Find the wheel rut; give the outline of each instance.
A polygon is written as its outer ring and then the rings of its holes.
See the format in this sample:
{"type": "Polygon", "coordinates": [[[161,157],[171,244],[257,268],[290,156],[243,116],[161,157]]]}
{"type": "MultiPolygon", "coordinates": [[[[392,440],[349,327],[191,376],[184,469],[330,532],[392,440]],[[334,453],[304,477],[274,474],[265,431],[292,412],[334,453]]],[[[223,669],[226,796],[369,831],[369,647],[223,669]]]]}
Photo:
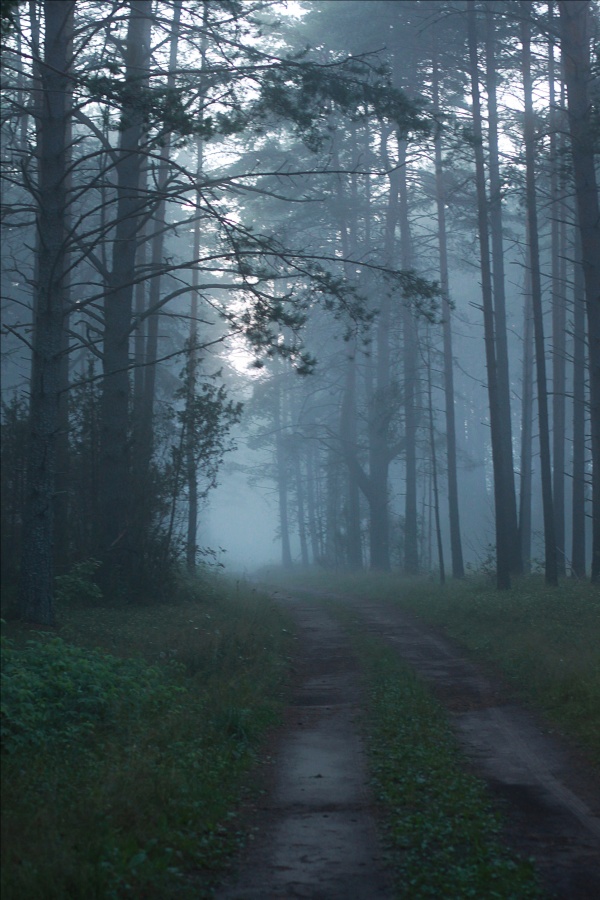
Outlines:
{"type": "Polygon", "coordinates": [[[394,896],[377,837],[363,744],[356,721],[361,701],[358,664],[343,629],[316,601],[286,597],[285,602],[297,623],[296,683],[277,748],[271,788],[257,816],[255,837],[240,863],[238,873],[215,894],[221,900],[272,900],[276,898],[311,898],[327,900],[375,900],[394,896]]]}
{"type": "Polygon", "coordinates": [[[600,895],[600,780],[597,773],[578,758],[570,747],[549,729],[540,717],[516,703],[505,685],[487,675],[452,642],[424,626],[413,616],[393,604],[365,602],[355,597],[320,594],[352,608],[363,630],[387,643],[424,679],[447,711],[462,749],[476,774],[484,779],[502,807],[507,824],[504,839],[522,855],[532,857],[549,896],[563,900],[596,900],[600,895]]]}
{"type": "Polygon", "coordinates": [[[520,706],[500,681],[486,674],[453,643],[396,606],[323,592],[296,589],[275,594],[297,621],[296,685],[274,755],[272,785],[256,818],[256,834],[237,872],[216,895],[221,900],[272,900],[297,897],[330,900],[374,900],[394,897],[393,881],[377,838],[364,751],[357,720],[361,699],[359,666],[345,632],[321,601],[330,599],[352,611],[362,630],[390,645],[428,684],[448,714],[471,770],[486,781],[506,821],[503,839],[523,857],[532,857],[548,897],[558,900],[596,900],[600,895],[600,781],[597,773],[588,766],[534,714],[520,706]]]}

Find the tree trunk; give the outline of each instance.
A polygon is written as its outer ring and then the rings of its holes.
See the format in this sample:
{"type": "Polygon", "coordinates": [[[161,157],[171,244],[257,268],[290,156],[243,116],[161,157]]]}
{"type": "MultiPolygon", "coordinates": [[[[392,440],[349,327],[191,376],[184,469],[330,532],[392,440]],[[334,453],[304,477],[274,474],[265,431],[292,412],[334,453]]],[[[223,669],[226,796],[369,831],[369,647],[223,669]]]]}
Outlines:
{"type": "Polygon", "coordinates": [[[437,459],[435,443],[435,435],[432,394],[431,355],[430,347],[428,345],[427,368],[428,406],[429,420],[429,431],[432,473],[433,502],[434,508],[436,537],[438,554],[438,560],[440,575],[440,583],[445,584],[445,569],[440,517],[439,495],[437,469],[437,459]]]}
{"type": "MultiPolygon", "coordinates": [[[[445,206],[446,202],[443,173],[441,133],[438,129],[434,140],[436,183],[436,200],[438,223],[438,241],[440,264],[440,280],[443,306],[444,384],[448,485],[448,499],[452,570],[453,578],[464,578],[464,567],[461,538],[458,493],[455,411],[454,380],[454,370],[447,248],[445,206]]],[[[434,61],[433,78],[433,96],[434,112],[439,113],[439,77],[436,57],[434,61]]]]}
{"type": "Polygon", "coordinates": [[[573,447],[572,470],[572,536],[571,573],[573,577],[583,579],[586,575],[586,542],[585,509],[586,476],[585,467],[585,292],[581,259],[581,243],[578,234],[575,240],[576,249],[574,273],[574,295],[573,328],[574,345],[573,356],[573,447]]]}
{"type": "MultiPolygon", "coordinates": [[[[154,231],[151,243],[151,265],[152,277],[150,281],[149,291],[147,332],[144,365],[144,383],[140,422],[139,446],[136,450],[136,465],[140,466],[142,474],[148,471],[153,452],[154,438],[154,409],[156,389],[156,363],[158,355],[159,325],[159,307],[161,296],[161,271],[163,266],[164,246],[166,227],[166,202],[165,195],[168,181],[171,146],[171,133],[167,132],[162,139],[161,156],[156,177],[159,201],[150,226],[154,231]]],[[[170,42],[169,69],[166,85],[167,91],[174,91],[176,87],[176,74],[182,0],[174,0],[170,42]]],[[[198,271],[194,266],[194,276],[198,271]]]]}
{"type": "MultiPolygon", "coordinates": [[[[70,479],[69,406],[70,370],[69,347],[70,342],[68,309],[71,303],[70,290],[70,253],[66,247],[62,284],[63,306],[62,344],[61,348],[59,382],[59,404],[56,449],[55,520],[54,537],[54,561],[57,574],[65,574],[72,564],[69,529],[71,485],[70,479]]],[[[65,134],[66,156],[65,190],[68,197],[72,187],[71,169],[72,151],[72,137],[73,82],[69,80],[66,89],[66,130],[65,134]]],[[[70,67],[73,51],[73,30],[71,26],[68,35],[67,57],[70,67]]],[[[70,216],[67,208],[65,212],[64,229],[68,233],[70,216]]]]}
{"type": "Polygon", "coordinates": [[[339,502],[339,474],[338,455],[331,450],[327,454],[325,481],[325,513],[324,560],[328,568],[338,568],[340,563],[339,542],[339,524],[338,520],[339,502]]]}
{"type": "Polygon", "coordinates": [[[557,570],[560,577],[566,575],[565,556],[565,442],[566,344],[566,306],[565,289],[566,273],[565,260],[566,250],[565,211],[560,199],[559,158],[559,127],[555,93],[555,71],[553,25],[553,2],[549,6],[550,20],[548,58],[548,70],[550,125],[550,180],[551,206],[550,210],[551,224],[552,368],[552,423],[553,497],[557,554],[557,570]]]}
{"type": "Polygon", "coordinates": [[[522,391],[520,475],[519,533],[523,571],[529,574],[531,566],[531,513],[532,491],[532,419],[533,397],[533,326],[531,296],[531,265],[528,252],[527,266],[525,277],[525,293],[523,335],[522,391]]]}
{"type": "Polygon", "coordinates": [[[490,188],[489,217],[491,240],[494,319],[494,332],[496,356],[500,429],[500,439],[503,445],[502,456],[504,471],[506,529],[509,545],[511,571],[518,575],[522,570],[522,564],[518,531],[513,455],[512,426],[510,396],[510,382],[506,314],[502,205],[502,184],[500,174],[498,136],[498,118],[496,88],[497,77],[495,55],[494,8],[492,3],[487,3],[485,8],[487,24],[486,45],[486,86],[488,101],[489,182],[490,188]]]}
{"type": "MultiPolygon", "coordinates": [[[[195,573],[196,567],[198,516],[198,476],[193,433],[194,429],[190,427],[185,446],[188,501],[188,509],[186,543],[186,564],[189,574],[195,573]]],[[[192,274],[192,282],[189,343],[187,365],[187,392],[186,401],[187,411],[190,422],[193,417],[192,411],[196,393],[198,361],[198,336],[199,276],[198,269],[195,265],[192,274]]],[[[201,237],[200,220],[199,215],[194,224],[193,259],[199,259],[201,237]]],[[[201,183],[203,164],[203,140],[197,138],[197,161],[196,174],[197,184],[201,183]]],[[[152,421],[153,400],[148,391],[146,397],[146,420],[152,421]]],[[[196,196],[196,202],[199,208],[201,199],[199,190],[196,196]]]]}
{"type": "Polygon", "coordinates": [[[148,199],[139,191],[143,157],[141,148],[144,131],[144,114],[140,94],[147,82],[150,48],[151,19],[149,5],[143,0],[132,0],[131,4],[125,52],[125,81],[130,97],[123,108],[121,133],[116,163],[117,197],[116,222],[112,266],[104,304],[103,386],[101,404],[101,454],[100,465],[101,515],[101,533],[103,560],[102,578],[105,591],[125,590],[132,567],[134,548],[131,542],[132,487],[130,475],[129,354],[136,247],[140,219],[148,199]]]}
{"type": "Polygon", "coordinates": [[[301,563],[304,568],[308,568],[309,564],[309,560],[307,536],[304,491],[304,485],[301,460],[300,448],[298,445],[295,449],[294,460],[294,470],[296,486],[298,529],[301,557],[301,563]]]}
{"type": "MultiPolygon", "coordinates": [[[[372,396],[369,420],[369,486],[366,495],[369,504],[370,520],[370,566],[373,570],[390,570],[388,476],[390,459],[389,450],[389,415],[391,298],[384,287],[381,299],[376,335],[375,390],[372,396]]],[[[386,215],[384,247],[384,260],[386,265],[391,265],[394,251],[394,235],[398,212],[399,170],[397,166],[389,175],[389,194],[386,215]]],[[[383,153],[387,153],[384,135],[382,139],[383,153]]]]}
{"type": "Polygon", "coordinates": [[[591,78],[589,35],[590,3],[586,0],[560,0],[561,45],[567,90],[569,126],[575,183],[578,221],[580,231],[587,314],[590,368],[590,407],[592,450],[592,521],[593,525],[591,579],[593,583],[600,583],[600,226],[600,207],[594,157],[594,128],[589,89],[591,78]]]}
{"type": "Polygon", "coordinates": [[[317,564],[323,555],[322,538],[321,529],[319,523],[319,515],[317,511],[317,496],[315,450],[314,442],[311,441],[308,448],[307,465],[307,504],[308,526],[312,559],[313,564],[317,564]]]}
{"type": "Polygon", "coordinates": [[[292,567],[292,559],[290,538],[288,502],[288,456],[284,433],[284,420],[282,406],[281,389],[278,383],[276,391],[275,419],[274,423],[276,435],[276,463],[280,528],[282,560],[282,565],[286,570],[292,567]]]}
{"type": "MultiPolygon", "coordinates": [[[[417,498],[417,432],[418,428],[417,387],[418,372],[417,361],[417,329],[410,306],[405,302],[402,313],[403,335],[403,365],[406,451],[405,452],[405,497],[404,572],[407,576],[419,574],[419,552],[417,498]]],[[[399,163],[400,167],[399,213],[401,266],[406,272],[412,268],[412,241],[408,211],[408,186],[406,174],[406,141],[400,141],[399,163]]]]}
{"type": "MultiPolygon", "coordinates": [[[[357,258],[357,219],[358,213],[357,180],[354,174],[351,179],[351,199],[349,203],[344,193],[342,176],[338,177],[337,211],[345,274],[350,285],[356,282],[355,270],[349,260],[357,258]]],[[[340,421],[340,438],[344,460],[348,460],[349,454],[355,457],[357,449],[356,366],[356,348],[348,356],[345,382],[340,421]]],[[[349,465],[347,475],[347,565],[350,570],[359,570],[362,566],[362,553],[360,527],[360,492],[354,466],[349,465]]],[[[338,147],[339,142],[335,139],[333,151],[335,168],[341,169],[338,147]]],[[[356,144],[356,129],[352,128],[353,146],[353,165],[355,165],[358,155],[356,144]]]]}
{"type": "Polygon", "coordinates": [[[74,0],[45,0],[44,58],[40,65],[39,144],[38,148],[39,164],[37,227],[38,248],[34,292],[34,320],[32,378],[30,392],[30,424],[27,465],[27,492],[24,520],[19,599],[21,615],[24,619],[46,625],[54,623],[53,592],[53,564],[55,472],[61,379],[61,357],[63,349],[66,232],[68,125],[70,106],[68,101],[70,56],[74,6],[74,0]]]}
{"type": "MultiPolygon", "coordinates": [[[[348,358],[346,365],[346,376],[344,393],[342,404],[340,431],[340,437],[343,447],[344,459],[348,460],[349,455],[355,457],[357,452],[356,389],[356,360],[354,351],[348,358]]],[[[348,464],[348,514],[347,559],[348,567],[352,570],[358,570],[362,568],[362,552],[360,526],[360,503],[359,488],[354,466],[348,464]]]]}
{"type": "MultiPolygon", "coordinates": [[[[141,445],[141,434],[144,399],[146,328],[145,316],[147,307],[147,283],[145,279],[140,279],[135,286],[134,299],[134,317],[135,321],[134,342],[134,360],[133,409],[132,417],[136,435],[135,442],[136,446],[141,445]]],[[[148,247],[147,238],[148,224],[146,223],[140,234],[140,242],[137,253],[135,265],[138,275],[147,270],[148,254],[148,247]]],[[[143,171],[141,190],[147,193],[147,173],[143,171]]]]}
{"type": "Polygon", "coordinates": [[[522,18],[523,85],[525,110],[524,125],[524,135],[526,170],[526,200],[527,218],[530,246],[530,263],[537,385],[540,452],[545,555],[545,580],[548,585],[558,585],[557,557],[552,489],[547,388],[540,265],[535,174],[535,130],[532,91],[530,38],[530,2],[521,2],[522,18]]]}
{"type": "Polygon", "coordinates": [[[505,499],[507,491],[505,480],[506,468],[503,457],[503,441],[501,435],[502,422],[498,394],[498,379],[494,327],[492,284],[487,214],[488,203],[486,194],[482,122],[477,51],[477,34],[476,11],[474,0],[468,0],[468,28],[471,86],[473,110],[473,125],[477,199],[478,229],[480,247],[485,346],[491,433],[492,457],[493,462],[497,567],[497,585],[500,590],[510,588],[511,554],[511,538],[508,532],[509,523],[505,499]]]}

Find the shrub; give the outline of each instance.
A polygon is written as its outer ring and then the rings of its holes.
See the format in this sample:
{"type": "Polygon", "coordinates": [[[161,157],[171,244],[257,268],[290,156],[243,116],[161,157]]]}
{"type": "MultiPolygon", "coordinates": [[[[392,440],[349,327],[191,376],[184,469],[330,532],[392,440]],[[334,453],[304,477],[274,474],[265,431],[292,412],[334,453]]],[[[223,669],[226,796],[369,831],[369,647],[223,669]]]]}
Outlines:
{"type": "Polygon", "coordinates": [[[67,575],[57,576],[54,581],[54,587],[55,599],[58,604],[65,604],[72,605],[76,604],[89,605],[95,605],[102,601],[103,597],[101,589],[94,580],[94,575],[102,563],[94,559],[88,559],[75,565],[67,575]]]}
{"type": "Polygon", "coordinates": [[[133,715],[148,705],[171,705],[181,689],[165,680],[165,673],[140,661],[119,659],[106,654],[69,645],[57,637],[42,639],[28,641],[24,648],[18,648],[10,641],[2,639],[2,694],[0,734],[3,752],[13,753],[24,746],[54,744],[61,741],[71,741],[93,731],[95,725],[113,717],[128,704],[133,715]]]}

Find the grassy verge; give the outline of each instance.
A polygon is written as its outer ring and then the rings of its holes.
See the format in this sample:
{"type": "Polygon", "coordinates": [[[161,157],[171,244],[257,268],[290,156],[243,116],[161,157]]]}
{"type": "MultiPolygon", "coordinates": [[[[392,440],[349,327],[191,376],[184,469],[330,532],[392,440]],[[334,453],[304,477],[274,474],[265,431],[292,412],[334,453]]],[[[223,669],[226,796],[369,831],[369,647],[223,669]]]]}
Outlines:
{"type": "Polygon", "coordinates": [[[365,668],[370,699],[366,725],[368,751],[376,795],[383,813],[384,836],[395,872],[399,897],[422,898],[532,898],[542,896],[531,864],[512,855],[499,840],[500,821],[493,812],[483,784],[465,771],[465,764],[441,707],[408,669],[379,641],[355,636],[355,643],[365,668]]]}
{"type": "Polygon", "coordinates": [[[487,578],[475,577],[441,586],[424,579],[407,580],[397,575],[376,575],[368,573],[340,576],[309,574],[296,582],[306,587],[340,593],[348,593],[368,599],[384,599],[409,609],[424,621],[442,628],[451,637],[466,647],[480,660],[493,664],[510,680],[522,697],[544,712],[559,727],[580,741],[596,764],[600,766],[600,590],[586,583],[563,581],[558,588],[548,588],[541,578],[531,577],[516,581],[511,591],[497,591],[487,578]]]}
{"type": "Polygon", "coordinates": [[[588,584],[564,581],[557,589],[548,588],[541,579],[529,578],[517,583],[510,592],[499,592],[485,583],[468,583],[462,587],[452,584],[444,590],[423,585],[414,585],[404,592],[400,602],[427,620],[442,627],[450,636],[463,644],[479,658],[492,661],[510,680],[523,696],[543,711],[566,732],[576,737],[589,752],[596,764],[600,765],[600,591],[588,584]]]}
{"type": "Polygon", "coordinates": [[[2,895],[8,900],[49,900],[136,897],[153,898],[210,896],[211,884],[231,853],[245,840],[235,812],[248,789],[265,731],[278,717],[287,662],[289,624],[269,601],[252,590],[221,583],[196,587],[186,601],[160,607],[63,609],[59,631],[49,636],[9,624],[4,648],[2,722],[3,754],[2,895]]]}

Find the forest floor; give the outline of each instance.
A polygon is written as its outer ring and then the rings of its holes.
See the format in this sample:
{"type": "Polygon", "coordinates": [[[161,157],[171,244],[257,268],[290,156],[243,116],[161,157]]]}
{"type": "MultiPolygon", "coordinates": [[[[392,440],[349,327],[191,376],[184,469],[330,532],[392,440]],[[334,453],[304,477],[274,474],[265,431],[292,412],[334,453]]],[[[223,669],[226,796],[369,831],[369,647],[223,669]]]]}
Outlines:
{"type": "Polygon", "coordinates": [[[436,629],[424,625],[408,612],[388,603],[315,591],[288,589],[275,594],[297,623],[295,685],[282,728],[274,738],[268,781],[262,802],[250,811],[253,837],[233,876],[217,893],[218,900],[272,900],[291,897],[355,900],[395,896],[394,875],[378,837],[379,811],[372,795],[363,735],[364,683],[351,637],[334,610],[338,604],[351,612],[360,630],[390,647],[423,679],[446,710],[470,770],[485,781],[504,822],[502,840],[522,857],[532,858],[546,896],[568,900],[596,900],[600,895],[600,780],[584,759],[539,716],[515,702],[513,694],[500,677],[484,671],[436,629]]]}

